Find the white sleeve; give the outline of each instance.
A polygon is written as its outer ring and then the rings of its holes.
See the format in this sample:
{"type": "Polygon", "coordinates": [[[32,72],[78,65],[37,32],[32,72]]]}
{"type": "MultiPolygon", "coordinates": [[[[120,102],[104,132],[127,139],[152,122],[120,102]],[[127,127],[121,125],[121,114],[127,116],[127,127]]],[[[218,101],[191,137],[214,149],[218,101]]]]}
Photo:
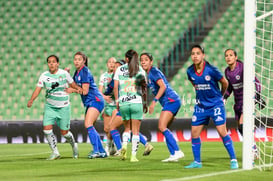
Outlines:
{"type": "Polygon", "coordinates": [[[73,78],[71,76],[67,71],[64,71],[67,79],[67,82],[70,84],[74,82],[73,78]]]}
{"type": "Polygon", "coordinates": [[[38,81],[37,86],[38,87],[44,87],[44,81],[43,83],[44,76],[43,75],[45,74],[41,74],[38,81]]]}
{"type": "Polygon", "coordinates": [[[119,80],[119,76],[118,76],[120,73],[120,67],[118,67],[114,75],[113,79],[115,80],[119,80]]]}
{"type": "Polygon", "coordinates": [[[104,83],[104,73],[100,76],[99,85],[102,85],[103,87],[104,83]]]}

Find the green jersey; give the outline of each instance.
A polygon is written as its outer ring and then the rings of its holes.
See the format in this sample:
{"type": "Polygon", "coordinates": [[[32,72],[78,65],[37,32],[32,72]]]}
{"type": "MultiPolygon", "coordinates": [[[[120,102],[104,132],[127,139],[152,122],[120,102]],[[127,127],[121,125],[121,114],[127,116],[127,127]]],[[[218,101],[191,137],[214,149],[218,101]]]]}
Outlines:
{"type": "Polygon", "coordinates": [[[119,82],[119,104],[120,106],[133,103],[141,103],[142,105],[142,95],[141,82],[146,79],[145,75],[146,75],[145,71],[140,66],[138,72],[135,76],[131,78],[129,77],[128,64],[127,64],[120,66],[116,71],[114,76],[114,80],[118,80],[119,82]]]}
{"type": "Polygon", "coordinates": [[[69,84],[73,83],[73,79],[72,78],[68,72],[62,69],[58,69],[58,71],[54,74],[52,74],[48,71],[42,73],[37,84],[38,87],[41,87],[46,89],[46,104],[47,104],[54,107],[65,107],[69,105],[70,104],[69,99],[69,95],[63,90],[68,87],[68,82],[69,84]]]}
{"type": "MultiPolygon", "coordinates": [[[[104,90],[106,90],[108,86],[108,85],[111,81],[112,79],[113,73],[110,73],[106,72],[104,73],[100,76],[99,86],[100,85],[102,85],[104,90]]],[[[112,99],[112,102],[111,103],[107,103],[105,100],[106,105],[109,105],[114,106],[115,104],[114,100],[114,96],[113,91],[110,95],[112,99]]]]}

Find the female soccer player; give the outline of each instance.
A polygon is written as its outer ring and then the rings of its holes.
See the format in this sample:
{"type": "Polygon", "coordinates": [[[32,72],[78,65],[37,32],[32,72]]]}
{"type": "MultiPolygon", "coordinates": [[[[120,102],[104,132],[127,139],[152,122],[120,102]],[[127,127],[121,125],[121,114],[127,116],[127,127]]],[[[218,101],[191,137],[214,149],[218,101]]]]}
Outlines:
{"type": "Polygon", "coordinates": [[[47,160],[54,160],[60,158],[60,154],[57,148],[57,142],[52,130],[55,123],[55,120],[60,129],[61,133],[67,141],[67,142],[71,144],[73,152],[73,158],[77,159],[79,154],[78,153],[78,147],[71,132],[69,131],[70,127],[70,119],[71,113],[70,108],[69,95],[65,91],[68,85],[74,88],[76,92],[81,92],[81,89],[75,83],[72,78],[66,70],[59,69],[59,58],[55,55],[51,55],[47,58],[47,62],[49,70],[41,74],[39,80],[35,89],[30,99],[27,104],[27,107],[31,107],[34,101],[39,95],[43,87],[46,89],[46,101],[44,109],[43,125],[43,129],[44,133],[52,152],[47,160]]]}
{"type": "Polygon", "coordinates": [[[105,105],[104,110],[102,114],[102,116],[104,123],[104,130],[106,134],[107,138],[107,142],[106,145],[105,150],[108,155],[113,155],[115,152],[113,143],[111,138],[110,131],[110,127],[112,115],[114,113],[114,114],[117,112],[112,112],[116,109],[116,106],[114,100],[114,96],[113,94],[109,94],[107,95],[103,94],[103,91],[107,89],[108,85],[111,81],[113,76],[113,72],[115,67],[116,59],[113,57],[112,57],[107,60],[107,71],[103,73],[100,77],[99,86],[99,90],[102,94],[105,101],[105,105]]]}
{"type": "Polygon", "coordinates": [[[148,76],[148,88],[150,88],[155,97],[151,104],[149,108],[149,113],[152,114],[154,110],[155,104],[159,101],[163,108],[160,115],[158,127],[165,137],[167,146],[170,153],[170,157],[166,159],[162,160],[162,162],[177,162],[179,159],[184,157],[184,153],[180,149],[172,133],[167,127],[170,125],[181,106],[181,102],[179,97],[175,91],[171,88],[166,78],[160,70],[152,66],[153,62],[153,56],[149,53],[142,53],[140,57],[141,64],[143,69],[147,72],[148,76]]]}
{"type": "MultiPolygon", "coordinates": [[[[76,70],[73,77],[74,81],[81,87],[83,91],[81,95],[81,98],[84,105],[84,107],[86,107],[84,124],[86,129],[87,129],[90,141],[93,147],[93,151],[89,152],[88,158],[92,159],[95,158],[102,158],[107,157],[107,154],[104,149],[99,135],[96,130],[94,126],[95,121],[96,121],[104,107],[104,100],[102,95],[99,91],[95,83],[93,76],[87,66],[87,62],[88,62],[87,56],[83,53],[81,52],[77,52],[74,56],[74,64],[76,68],[76,70]]],[[[67,92],[70,93],[74,92],[74,89],[68,89],[67,92]]]]}
{"type": "Polygon", "coordinates": [[[121,112],[122,119],[124,122],[125,130],[123,134],[123,142],[121,154],[123,159],[127,158],[126,157],[127,149],[127,143],[130,136],[130,125],[133,134],[132,139],[132,152],[130,162],[138,162],[138,159],[136,157],[139,141],[140,140],[139,136],[139,132],[141,121],[143,118],[143,109],[146,113],[147,109],[145,101],[143,105],[142,96],[146,102],[146,84],[145,73],[143,69],[139,67],[138,56],[137,52],[133,50],[128,50],[125,55],[125,60],[127,64],[120,66],[116,71],[114,77],[114,93],[116,100],[117,109],[121,112]]]}
{"type": "MultiPolygon", "coordinates": [[[[229,85],[226,92],[224,96],[224,100],[226,103],[226,101],[233,91],[233,93],[235,102],[234,106],[235,120],[237,121],[238,125],[238,129],[241,135],[243,136],[243,70],[243,62],[239,60],[238,61],[237,53],[235,50],[231,49],[227,49],[226,51],[225,49],[225,59],[228,66],[225,70],[225,75],[229,83],[229,85]]],[[[266,104],[264,100],[260,97],[261,90],[261,86],[259,81],[255,76],[256,96],[256,103],[258,103],[260,109],[264,108],[266,104]]],[[[256,144],[254,144],[253,149],[255,158],[258,158],[258,151],[256,147],[256,144]]]]}
{"type": "Polygon", "coordinates": [[[200,153],[201,149],[201,141],[199,137],[204,126],[208,124],[210,118],[212,118],[217,130],[223,141],[225,147],[229,154],[231,161],[230,169],[237,169],[238,165],[231,137],[227,134],[226,123],[226,118],[224,105],[222,96],[223,96],[228,86],[228,82],[223,76],[221,72],[215,67],[211,65],[206,61],[204,60],[205,56],[204,49],[199,45],[194,45],[191,49],[191,58],[193,63],[187,70],[187,74],[188,78],[191,82],[195,89],[196,93],[196,101],[197,103],[194,108],[194,112],[192,118],[192,126],[191,130],[192,144],[192,149],[194,160],[191,164],[184,168],[201,168],[202,166],[200,153]],[[221,86],[221,91],[217,83],[220,82],[221,86]]]}
{"type": "MultiPolygon", "coordinates": [[[[123,123],[120,112],[118,112],[117,110],[113,112],[111,121],[110,122],[110,133],[115,144],[116,145],[117,151],[114,155],[116,156],[120,156],[121,154],[122,145],[119,130],[118,132],[117,128],[120,127],[123,123]]],[[[148,156],[151,152],[153,150],[153,146],[149,143],[147,141],[141,133],[139,132],[140,143],[141,143],[145,146],[145,150],[144,151],[143,156],[148,156]]],[[[112,80],[108,85],[106,90],[104,93],[104,95],[108,95],[112,93],[114,85],[114,79],[112,79],[112,80]]],[[[125,64],[124,60],[122,60],[115,63],[114,74],[118,67],[125,64]]]]}
{"type": "MultiPolygon", "coordinates": [[[[244,63],[239,60],[238,61],[237,53],[235,50],[231,49],[227,49],[226,51],[225,49],[225,59],[228,66],[225,70],[225,75],[229,83],[229,85],[226,92],[224,96],[224,101],[226,101],[233,91],[235,103],[234,108],[235,115],[235,119],[238,123],[238,129],[242,136],[243,136],[243,88],[243,64],[244,63]]],[[[256,95],[256,99],[262,109],[265,105],[265,102],[260,98],[261,86],[259,81],[255,76],[255,84],[257,93],[256,95]]]]}

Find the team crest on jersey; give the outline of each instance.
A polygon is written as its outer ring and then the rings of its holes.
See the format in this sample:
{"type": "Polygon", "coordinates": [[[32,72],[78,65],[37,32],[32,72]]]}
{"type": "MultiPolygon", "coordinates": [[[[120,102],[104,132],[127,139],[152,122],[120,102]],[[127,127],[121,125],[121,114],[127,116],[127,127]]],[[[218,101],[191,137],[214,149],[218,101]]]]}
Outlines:
{"type": "Polygon", "coordinates": [[[210,81],[211,79],[211,78],[208,74],[206,77],[205,75],[205,79],[206,81],[210,81]]]}
{"type": "Polygon", "coordinates": [[[197,118],[194,114],[194,116],[192,116],[192,122],[194,122],[198,119],[197,118]]]}
{"type": "Polygon", "coordinates": [[[236,80],[240,80],[240,75],[236,75],[235,79],[236,77],[236,80]]]}
{"type": "Polygon", "coordinates": [[[59,78],[59,82],[60,80],[62,82],[64,79],[61,75],[59,78]]]}

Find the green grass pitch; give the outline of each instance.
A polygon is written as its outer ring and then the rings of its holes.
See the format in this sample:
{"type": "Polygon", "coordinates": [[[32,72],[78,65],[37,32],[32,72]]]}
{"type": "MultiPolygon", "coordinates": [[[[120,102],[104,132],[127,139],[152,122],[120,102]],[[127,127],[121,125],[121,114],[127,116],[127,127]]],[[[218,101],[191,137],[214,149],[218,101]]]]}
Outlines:
{"type": "MultiPolygon", "coordinates": [[[[164,180],[177,181],[181,180],[216,181],[245,180],[249,181],[256,180],[273,180],[273,171],[260,171],[256,169],[248,171],[240,169],[234,172],[229,169],[230,165],[228,155],[222,143],[220,142],[202,142],[202,154],[203,168],[199,169],[184,169],[184,166],[190,163],[193,159],[190,142],[180,142],[179,145],[185,154],[185,158],[175,163],[162,163],[161,160],[169,156],[165,143],[150,143],[155,147],[149,156],[142,156],[144,148],[142,144],[139,147],[138,156],[139,162],[135,163],[130,163],[129,158],[123,162],[119,157],[110,157],[102,159],[87,159],[87,155],[91,149],[91,145],[87,143],[83,143],[79,144],[80,158],[76,160],[72,159],[72,153],[70,145],[66,143],[58,144],[58,148],[62,156],[60,160],[49,161],[45,160],[50,155],[50,150],[48,144],[0,144],[0,180],[43,180],[47,181],[58,180],[73,181],[77,180],[82,181],[88,181],[92,180],[97,181],[144,181],[148,180],[155,181],[164,180]]],[[[236,141],[235,148],[239,163],[240,168],[242,167],[242,143],[236,141]]],[[[128,147],[128,158],[132,149],[130,144],[128,147]]]]}

